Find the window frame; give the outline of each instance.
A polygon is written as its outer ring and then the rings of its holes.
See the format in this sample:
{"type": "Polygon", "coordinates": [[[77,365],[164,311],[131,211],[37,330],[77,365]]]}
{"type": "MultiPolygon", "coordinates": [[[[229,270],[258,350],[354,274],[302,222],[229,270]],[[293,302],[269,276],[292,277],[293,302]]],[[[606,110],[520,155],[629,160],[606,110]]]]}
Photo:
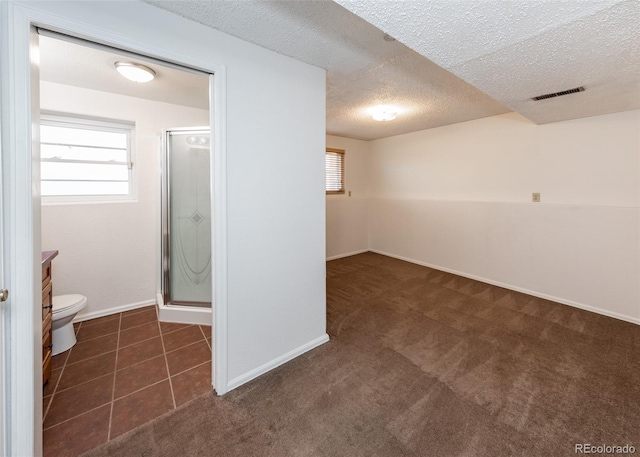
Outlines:
{"type": "Polygon", "coordinates": [[[325,153],[325,191],[326,195],[344,195],[346,186],[345,183],[345,156],[346,154],[344,149],[326,148],[325,153]],[[328,154],[337,154],[340,158],[340,174],[341,188],[338,190],[327,190],[327,179],[326,158],[328,154]]]}
{"type": "MultiPolygon", "coordinates": [[[[122,133],[126,135],[127,146],[126,159],[129,190],[127,194],[54,195],[45,195],[41,193],[41,201],[43,205],[54,204],[110,203],[121,202],[132,202],[137,201],[137,179],[135,167],[135,123],[130,121],[117,120],[81,115],[48,111],[42,111],[40,117],[40,125],[107,132],[122,133]]],[[[81,161],[77,163],[97,163],[90,160],[81,161]]],[[[40,163],[49,162],[41,156],[40,163]]],[[[46,181],[41,178],[41,182],[46,181]]]]}

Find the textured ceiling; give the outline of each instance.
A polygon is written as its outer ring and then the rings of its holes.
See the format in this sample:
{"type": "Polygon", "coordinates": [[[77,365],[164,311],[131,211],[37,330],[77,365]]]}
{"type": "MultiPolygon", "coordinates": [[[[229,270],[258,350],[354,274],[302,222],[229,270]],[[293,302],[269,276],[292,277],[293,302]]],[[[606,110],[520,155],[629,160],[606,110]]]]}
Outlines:
{"type": "Polygon", "coordinates": [[[40,79],[47,81],[152,100],[204,109],[208,109],[208,80],[207,76],[178,70],[139,59],[134,59],[98,49],[40,35],[40,79]],[[129,81],[122,77],[114,68],[114,62],[123,61],[140,63],[152,68],[156,73],[156,78],[151,82],[142,84],[129,81]]]}
{"type": "Polygon", "coordinates": [[[327,70],[327,133],[361,139],[375,139],[503,113],[510,110],[477,89],[397,41],[393,42],[385,41],[379,29],[331,1],[250,1],[148,0],[147,2],[255,44],[327,70]],[[395,121],[388,122],[373,121],[367,110],[378,103],[397,106],[399,114],[395,121]]]}
{"type": "Polygon", "coordinates": [[[545,123],[640,108],[640,2],[636,0],[566,0],[562,1],[516,0],[451,1],[447,0],[414,1],[335,0],[340,4],[370,22],[424,56],[536,123],[545,123]],[[570,89],[585,85],[585,92],[536,102],[529,99],[534,96],[570,89]]]}
{"type": "MultiPolygon", "coordinates": [[[[216,0],[145,0],[151,4],[274,51],[327,70],[327,133],[361,139],[380,138],[503,113],[513,109],[538,124],[640,108],[640,0],[429,0],[407,1],[343,0],[228,1],[216,0]],[[376,104],[396,105],[401,113],[394,122],[373,122],[367,109],[376,104]],[[586,92],[535,102],[530,97],[568,89],[584,85],[586,92]],[[395,37],[398,41],[384,41],[383,31],[395,37]]],[[[207,109],[207,78],[151,64],[159,76],[151,85],[131,84],[113,71],[113,62],[119,59],[116,54],[41,38],[42,79],[89,88],[207,109]]]]}

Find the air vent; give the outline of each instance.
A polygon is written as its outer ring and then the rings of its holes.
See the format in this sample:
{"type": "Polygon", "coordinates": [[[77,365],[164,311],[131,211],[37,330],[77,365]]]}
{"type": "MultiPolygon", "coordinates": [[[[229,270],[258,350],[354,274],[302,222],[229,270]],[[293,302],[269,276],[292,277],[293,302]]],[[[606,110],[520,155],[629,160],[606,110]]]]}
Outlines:
{"type": "Polygon", "coordinates": [[[534,97],[532,97],[532,100],[537,101],[566,95],[581,92],[582,92],[586,89],[582,86],[580,87],[563,91],[559,92],[542,95],[534,97]]]}

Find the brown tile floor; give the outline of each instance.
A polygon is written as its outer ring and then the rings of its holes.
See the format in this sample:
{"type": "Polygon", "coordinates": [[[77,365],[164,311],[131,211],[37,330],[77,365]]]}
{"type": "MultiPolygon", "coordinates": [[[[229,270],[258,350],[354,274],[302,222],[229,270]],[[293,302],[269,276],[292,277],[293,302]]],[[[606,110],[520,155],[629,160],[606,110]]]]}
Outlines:
{"type": "Polygon", "coordinates": [[[211,327],[158,322],[155,305],[82,322],[76,325],[77,343],[72,349],[54,357],[52,375],[43,392],[44,457],[74,457],[151,420],[173,409],[192,398],[211,389],[211,327]]]}

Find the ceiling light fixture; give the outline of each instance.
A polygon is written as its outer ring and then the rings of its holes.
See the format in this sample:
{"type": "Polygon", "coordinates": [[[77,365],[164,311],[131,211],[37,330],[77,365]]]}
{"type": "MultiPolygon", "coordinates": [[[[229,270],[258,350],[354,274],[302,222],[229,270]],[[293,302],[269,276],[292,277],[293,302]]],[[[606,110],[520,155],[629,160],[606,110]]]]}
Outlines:
{"type": "Polygon", "coordinates": [[[209,139],[207,137],[201,136],[189,136],[185,139],[189,145],[206,145],[209,143],[209,139]]]}
{"type": "Polygon", "coordinates": [[[115,67],[118,72],[123,76],[128,79],[135,82],[148,82],[154,79],[155,75],[155,71],[148,67],[140,64],[128,62],[115,62],[115,67]]]}
{"type": "Polygon", "coordinates": [[[397,117],[398,113],[398,109],[388,106],[376,106],[370,110],[373,119],[377,121],[389,121],[393,120],[397,117]]]}

